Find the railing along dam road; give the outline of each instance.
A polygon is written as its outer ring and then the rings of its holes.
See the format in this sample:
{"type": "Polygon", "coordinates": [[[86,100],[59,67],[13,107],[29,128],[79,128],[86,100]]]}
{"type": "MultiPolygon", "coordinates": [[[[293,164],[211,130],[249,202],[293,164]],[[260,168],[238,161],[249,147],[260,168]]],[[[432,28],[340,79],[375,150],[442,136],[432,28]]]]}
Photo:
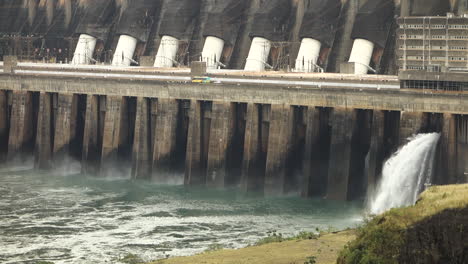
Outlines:
{"type": "Polygon", "coordinates": [[[211,83],[193,83],[188,69],[121,68],[101,66],[79,66],[19,63],[13,73],[0,73],[0,157],[4,162],[21,160],[29,154],[34,154],[36,168],[52,169],[71,159],[81,161],[82,173],[100,176],[110,176],[117,172],[127,171],[133,178],[150,178],[156,181],[171,181],[170,177],[183,177],[186,185],[206,185],[212,187],[238,186],[246,192],[261,192],[267,195],[279,195],[289,193],[300,193],[304,196],[324,196],[330,199],[358,199],[374,188],[385,160],[413,134],[424,132],[440,132],[442,136],[437,150],[435,184],[466,182],[468,147],[468,93],[401,89],[397,76],[281,73],[251,73],[239,71],[213,71],[208,73],[211,83]]]}

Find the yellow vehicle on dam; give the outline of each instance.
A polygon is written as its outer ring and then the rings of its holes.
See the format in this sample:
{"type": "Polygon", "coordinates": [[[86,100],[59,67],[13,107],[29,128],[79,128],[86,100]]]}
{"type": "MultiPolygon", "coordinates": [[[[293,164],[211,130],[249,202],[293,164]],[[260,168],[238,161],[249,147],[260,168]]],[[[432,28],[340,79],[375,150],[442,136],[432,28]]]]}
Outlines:
{"type": "Polygon", "coordinates": [[[192,76],[191,82],[194,83],[198,83],[202,84],[211,83],[212,81],[211,82],[211,77],[205,76],[194,76],[193,78],[192,76]]]}

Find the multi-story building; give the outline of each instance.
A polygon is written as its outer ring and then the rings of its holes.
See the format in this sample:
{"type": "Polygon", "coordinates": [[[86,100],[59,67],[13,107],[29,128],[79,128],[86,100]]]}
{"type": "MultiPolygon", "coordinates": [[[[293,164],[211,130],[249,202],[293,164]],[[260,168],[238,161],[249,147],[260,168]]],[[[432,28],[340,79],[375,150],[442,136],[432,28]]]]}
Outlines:
{"type": "Polygon", "coordinates": [[[440,16],[432,17],[404,17],[398,18],[399,29],[397,31],[398,35],[396,49],[396,54],[400,71],[400,77],[403,81],[403,87],[451,90],[468,90],[468,15],[457,16],[450,13],[444,17],[440,16]]]}

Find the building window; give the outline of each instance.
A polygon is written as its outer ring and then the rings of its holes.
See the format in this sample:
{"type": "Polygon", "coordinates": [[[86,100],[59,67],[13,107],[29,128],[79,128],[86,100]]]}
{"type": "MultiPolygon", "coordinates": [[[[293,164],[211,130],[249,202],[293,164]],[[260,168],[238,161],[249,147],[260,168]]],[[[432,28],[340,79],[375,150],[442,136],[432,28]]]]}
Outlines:
{"type": "Polygon", "coordinates": [[[450,39],[463,40],[468,39],[468,36],[462,36],[458,35],[456,36],[450,36],[450,39]]]}
{"type": "Polygon", "coordinates": [[[423,56],[407,56],[407,59],[410,60],[423,60],[423,56]]]}
{"type": "Polygon", "coordinates": [[[466,57],[450,57],[448,58],[452,61],[466,61],[467,60],[466,57]]]}
{"type": "Polygon", "coordinates": [[[451,29],[468,29],[468,25],[449,25],[448,27],[451,29]]]}
{"type": "Polygon", "coordinates": [[[452,50],[467,50],[468,48],[468,47],[464,46],[450,46],[449,49],[452,50]]]}

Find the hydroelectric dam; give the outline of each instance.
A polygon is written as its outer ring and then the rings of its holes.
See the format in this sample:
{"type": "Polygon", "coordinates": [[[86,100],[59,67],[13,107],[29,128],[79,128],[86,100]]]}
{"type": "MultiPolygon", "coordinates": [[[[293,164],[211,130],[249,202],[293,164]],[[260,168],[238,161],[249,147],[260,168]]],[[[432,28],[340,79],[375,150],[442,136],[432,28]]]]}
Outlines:
{"type": "Polygon", "coordinates": [[[319,196],[334,200],[358,200],[375,188],[386,160],[415,133],[440,132],[434,168],[434,185],[468,182],[468,19],[466,1],[320,0],[233,1],[179,0],[27,1],[2,1],[0,8],[0,55],[4,62],[0,64],[0,158],[2,163],[23,162],[33,155],[36,169],[57,169],[72,161],[80,163],[82,173],[98,177],[125,176],[162,182],[182,182],[186,185],[201,185],[215,188],[238,187],[244,191],[262,193],[267,196],[295,193],[307,197],[319,196]]]}

